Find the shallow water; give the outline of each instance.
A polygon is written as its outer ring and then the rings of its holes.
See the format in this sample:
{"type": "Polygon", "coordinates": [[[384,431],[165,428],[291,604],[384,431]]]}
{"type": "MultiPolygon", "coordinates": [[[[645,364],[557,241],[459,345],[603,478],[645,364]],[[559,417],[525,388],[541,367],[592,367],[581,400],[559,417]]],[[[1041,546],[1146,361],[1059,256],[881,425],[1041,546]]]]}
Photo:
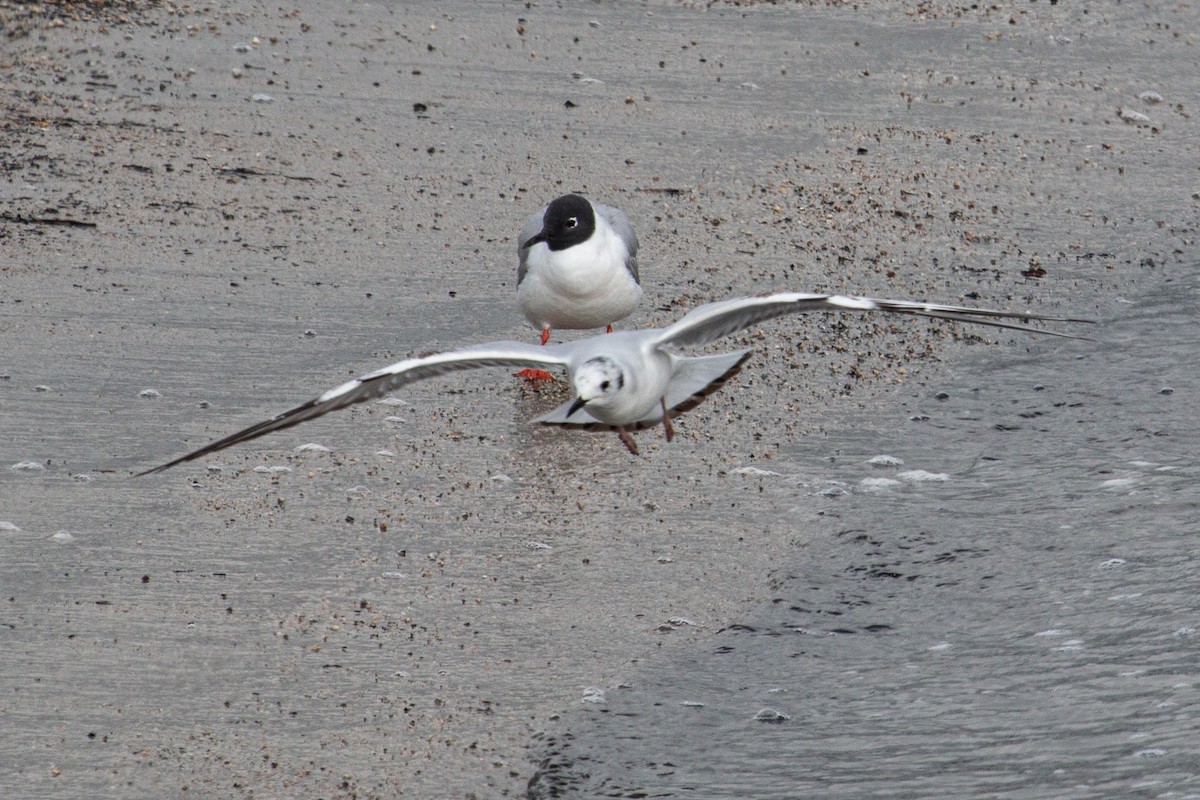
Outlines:
{"type": "Polygon", "coordinates": [[[694,797],[1200,797],[1200,645],[1196,543],[1200,434],[1195,425],[1200,278],[1184,273],[1131,302],[1115,302],[1092,342],[1043,343],[1021,359],[989,352],[981,363],[964,363],[913,403],[906,425],[888,430],[896,411],[879,413],[873,430],[838,430],[831,440],[847,443],[822,474],[763,476],[764,493],[794,492],[797,531],[807,534],[785,563],[768,576],[774,599],[741,621],[701,641],[686,660],[645,662],[621,689],[609,689],[604,707],[582,706],[565,720],[570,733],[554,740],[529,796],[694,797]],[[882,453],[903,460],[903,466],[875,467],[867,460],[882,453]],[[764,708],[790,717],[774,724],[753,719],[764,708]],[[905,471],[933,472],[922,482],[905,471]]]}

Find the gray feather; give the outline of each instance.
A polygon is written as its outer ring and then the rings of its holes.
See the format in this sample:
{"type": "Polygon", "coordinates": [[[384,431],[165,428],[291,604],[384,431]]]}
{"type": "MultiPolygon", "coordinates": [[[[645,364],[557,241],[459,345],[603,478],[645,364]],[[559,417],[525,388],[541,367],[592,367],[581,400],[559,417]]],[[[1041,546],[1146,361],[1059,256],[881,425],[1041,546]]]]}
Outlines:
{"type": "Polygon", "coordinates": [[[530,217],[518,235],[517,248],[519,259],[519,264],[517,276],[517,284],[520,285],[523,281],[527,271],[527,261],[528,251],[527,242],[535,236],[542,230],[544,215],[549,206],[547,205],[530,217]]]}
{"type": "MultiPolygon", "coordinates": [[[[856,296],[782,292],[749,298],[742,298],[705,304],[693,309],[677,322],[660,331],[656,341],[657,346],[701,346],[765,321],[790,314],[819,310],[881,311],[934,318],[1001,328],[1028,330],[1022,326],[1001,320],[1077,322],[1088,323],[1092,320],[1043,316],[1022,312],[1009,312],[916,302],[888,300],[856,296]]],[[[1034,332],[1066,338],[1087,338],[1048,330],[1034,332]]]]}
{"type": "MultiPolygon", "coordinates": [[[[640,283],[636,255],[639,245],[637,237],[625,213],[614,207],[602,204],[592,204],[596,213],[604,218],[625,244],[628,254],[626,265],[635,280],[640,283]]],[[[537,235],[535,230],[530,236],[537,235]]]]}
{"type": "Polygon", "coordinates": [[[516,366],[542,368],[565,367],[568,362],[557,346],[543,347],[517,342],[496,342],[418,358],[408,359],[364,375],[330,390],[308,402],[223,438],[157,467],[138,473],[142,475],[164,471],[173,466],[267,434],[294,426],[332,411],[379,397],[414,382],[462,370],[491,366],[516,366]]]}

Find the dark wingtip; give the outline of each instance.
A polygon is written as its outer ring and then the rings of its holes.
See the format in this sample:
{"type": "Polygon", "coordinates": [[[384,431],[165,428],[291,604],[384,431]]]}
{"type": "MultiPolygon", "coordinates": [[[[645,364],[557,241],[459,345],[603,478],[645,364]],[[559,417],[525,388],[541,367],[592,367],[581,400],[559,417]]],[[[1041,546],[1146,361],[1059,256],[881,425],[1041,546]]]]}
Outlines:
{"type": "Polygon", "coordinates": [[[159,473],[186,461],[192,460],[200,454],[190,454],[175,459],[165,463],[133,474],[130,478],[137,478],[152,474],[159,473]]]}

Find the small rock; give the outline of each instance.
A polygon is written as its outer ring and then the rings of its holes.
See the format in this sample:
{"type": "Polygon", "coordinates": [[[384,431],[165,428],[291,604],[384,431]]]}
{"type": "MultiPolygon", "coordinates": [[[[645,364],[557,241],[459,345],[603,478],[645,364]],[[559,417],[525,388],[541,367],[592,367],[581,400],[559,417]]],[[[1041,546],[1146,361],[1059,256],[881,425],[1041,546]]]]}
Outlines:
{"type": "Polygon", "coordinates": [[[589,686],[584,689],[580,702],[598,704],[606,702],[606,697],[603,689],[595,686],[589,686]]]}
{"type": "Polygon", "coordinates": [[[771,723],[780,723],[791,719],[790,715],[771,708],[763,708],[754,715],[753,719],[756,721],[771,723]]]}
{"type": "Polygon", "coordinates": [[[905,464],[900,458],[888,455],[877,455],[868,460],[868,463],[876,467],[896,467],[905,464]]]}
{"type": "Polygon", "coordinates": [[[1152,125],[1150,118],[1140,112],[1127,108],[1122,107],[1118,111],[1119,118],[1126,123],[1144,127],[1152,125]]]}

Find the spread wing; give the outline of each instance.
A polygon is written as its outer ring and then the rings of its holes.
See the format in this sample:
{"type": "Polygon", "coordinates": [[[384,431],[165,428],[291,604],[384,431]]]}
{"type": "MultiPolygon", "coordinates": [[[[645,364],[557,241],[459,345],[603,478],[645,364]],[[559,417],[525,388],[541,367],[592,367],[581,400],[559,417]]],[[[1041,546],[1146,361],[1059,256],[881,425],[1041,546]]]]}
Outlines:
{"type": "Polygon", "coordinates": [[[285,429],[335,410],[381,396],[411,383],[457,371],[490,366],[558,367],[566,368],[568,361],[557,346],[543,347],[515,342],[496,342],[417,358],[407,359],[369,373],[329,390],[312,400],[161,465],[138,473],[142,475],[160,472],[180,463],[192,460],[275,431],[285,429]]]}
{"type": "Polygon", "coordinates": [[[739,298],[702,305],[692,310],[675,323],[661,330],[656,342],[659,346],[701,346],[762,322],[789,314],[820,310],[883,311],[1027,331],[1068,338],[1087,338],[1080,336],[1048,330],[1032,330],[1023,325],[1006,320],[1090,323],[1094,320],[1042,316],[1024,312],[1013,312],[854,296],[783,292],[753,297],[739,298]]]}

